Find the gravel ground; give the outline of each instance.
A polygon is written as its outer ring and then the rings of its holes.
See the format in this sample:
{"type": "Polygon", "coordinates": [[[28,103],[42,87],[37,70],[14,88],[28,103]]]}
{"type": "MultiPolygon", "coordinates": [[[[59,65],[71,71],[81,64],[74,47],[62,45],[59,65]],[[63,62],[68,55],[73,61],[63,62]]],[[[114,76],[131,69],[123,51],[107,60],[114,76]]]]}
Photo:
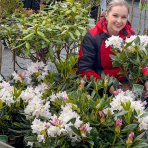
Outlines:
{"type": "MultiPolygon", "coordinates": [[[[4,77],[7,78],[9,77],[14,70],[14,66],[13,66],[14,64],[12,52],[11,53],[10,49],[6,48],[3,50],[2,61],[2,68],[1,72],[4,77]]],[[[25,60],[21,58],[17,57],[17,60],[19,64],[22,68],[26,68],[26,66],[32,61],[28,60],[25,60]]],[[[15,64],[16,68],[16,70],[21,71],[23,71],[23,69],[22,69],[18,66],[15,64]]]]}

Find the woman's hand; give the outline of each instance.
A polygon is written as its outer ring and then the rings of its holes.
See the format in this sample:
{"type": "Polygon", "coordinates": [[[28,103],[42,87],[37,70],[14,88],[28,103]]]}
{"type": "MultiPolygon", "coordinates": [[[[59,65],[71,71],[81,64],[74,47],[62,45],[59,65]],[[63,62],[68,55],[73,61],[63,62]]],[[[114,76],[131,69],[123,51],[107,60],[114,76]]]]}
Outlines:
{"type": "Polygon", "coordinates": [[[110,93],[115,96],[119,94],[121,92],[120,89],[115,90],[114,86],[112,85],[109,90],[110,93]]]}
{"type": "MultiPolygon", "coordinates": [[[[127,90],[131,90],[131,87],[129,83],[123,83],[123,84],[119,82],[118,84],[119,88],[120,88],[125,91],[127,90]]],[[[114,95],[117,95],[119,93],[117,89],[116,91],[113,85],[112,85],[109,90],[110,93],[114,95]]]]}
{"type": "Polygon", "coordinates": [[[109,91],[112,95],[116,95],[113,93],[115,93],[115,89],[113,85],[112,85],[109,90],[109,91]]]}
{"type": "Polygon", "coordinates": [[[148,98],[148,81],[146,81],[144,85],[145,87],[144,97],[145,99],[148,98]]]}

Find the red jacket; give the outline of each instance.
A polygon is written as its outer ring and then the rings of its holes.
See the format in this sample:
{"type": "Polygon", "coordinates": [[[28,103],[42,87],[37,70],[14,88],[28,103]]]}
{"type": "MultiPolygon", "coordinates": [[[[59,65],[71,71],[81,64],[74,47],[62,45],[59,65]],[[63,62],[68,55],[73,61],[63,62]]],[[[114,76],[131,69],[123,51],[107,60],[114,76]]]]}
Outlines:
{"type": "MultiPolygon", "coordinates": [[[[119,70],[120,72],[121,68],[116,68],[112,66],[112,62],[110,56],[112,53],[113,55],[111,47],[106,48],[105,45],[105,41],[110,37],[107,30],[107,23],[105,18],[103,17],[96,25],[95,27],[91,29],[87,32],[81,45],[79,53],[78,68],[78,72],[83,76],[85,76],[86,75],[89,80],[90,76],[94,76],[97,79],[101,79],[101,74],[103,73],[106,75],[113,76],[117,78],[121,82],[125,80],[125,78],[119,74],[119,70]]],[[[130,23],[128,22],[126,26],[119,32],[119,36],[124,39],[125,39],[130,36],[135,34],[131,27],[130,23]]]]}

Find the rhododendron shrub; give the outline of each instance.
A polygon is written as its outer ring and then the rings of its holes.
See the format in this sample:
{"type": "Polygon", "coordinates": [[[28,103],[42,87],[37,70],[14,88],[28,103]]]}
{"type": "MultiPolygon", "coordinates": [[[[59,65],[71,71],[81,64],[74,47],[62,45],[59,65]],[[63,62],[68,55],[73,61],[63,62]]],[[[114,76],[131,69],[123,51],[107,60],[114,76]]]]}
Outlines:
{"type": "Polygon", "coordinates": [[[147,147],[148,145],[144,142],[146,137],[145,131],[148,130],[148,123],[147,112],[145,109],[145,102],[142,102],[136,98],[132,91],[117,90],[115,96],[108,96],[107,89],[112,81],[111,77],[104,76],[102,80],[96,81],[93,77],[89,82],[84,78],[75,77],[74,79],[67,79],[65,83],[59,83],[59,77],[56,72],[54,73],[50,71],[47,65],[41,62],[31,63],[27,70],[22,72],[12,74],[13,78],[11,81],[7,81],[1,78],[0,83],[0,99],[1,105],[0,110],[5,114],[1,114],[0,118],[3,124],[0,123],[1,127],[0,132],[9,135],[9,132],[18,136],[24,136],[24,141],[28,147],[66,147],[64,148],[78,147],[136,147],[140,146],[147,147]],[[104,87],[103,96],[100,96],[98,92],[104,87]],[[17,110],[17,121],[12,118],[15,115],[17,110]],[[5,119],[6,113],[9,118],[5,119]],[[10,122],[13,126],[8,124],[10,122]]]}

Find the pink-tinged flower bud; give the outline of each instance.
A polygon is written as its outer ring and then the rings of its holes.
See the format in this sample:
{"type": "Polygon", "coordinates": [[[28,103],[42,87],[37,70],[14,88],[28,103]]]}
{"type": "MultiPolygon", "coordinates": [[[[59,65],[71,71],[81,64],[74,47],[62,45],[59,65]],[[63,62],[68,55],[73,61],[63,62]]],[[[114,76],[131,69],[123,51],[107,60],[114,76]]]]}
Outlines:
{"type": "Polygon", "coordinates": [[[25,78],[25,72],[21,72],[23,73],[19,73],[18,75],[21,79],[23,82],[25,78]]]}
{"type": "Polygon", "coordinates": [[[99,111],[99,115],[101,119],[100,120],[102,124],[105,122],[105,116],[103,111],[99,111]]]}
{"type": "Polygon", "coordinates": [[[85,84],[85,81],[82,79],[80,82],[80,88],[83,89],[85,84]]]}
{"type": "Polygon", "coordinates": [[[46,129],[48,129],[50,125],[50,123],[46,123],[45,126],[46,129]]]}
{"type": "Polygon", "coordinates": [[[132,145],[134,136],[134,132],[131,132],[128,136],[128,140],[127,138],[126,143],[128,146],[132,145]]]}
{"type": "Polygon", "coordinates": [[[144,76],[148,76],[148,67],[143,67],[142,70],[144,76]]]}
{"type": "Polygon", "coordinates": [[[103,111],[99,111],[99,114],[100,118],[104,118],[105,117],[103,111]]]}
{"type": "Polygon", "coordinates": [[[69,99],[68,96],[64,96],[63,98],[65,102],[66,101],[69,99]]]}
{"type": "Polygon", "coordinates": [[[81,135],[84,137],[86,136],[86,133],[90,133],[91,128],[92,129],[89,125],[89,123],[85,123],[87,124],[83,124],[80,128],[81,135]]]}
{"type": "Polygon", "coordinates": [[[80,128],[80,131],[87,132],[88,128],[87,124],[83,124],[80,128]]]}
{"type": "Polygon", "coordinates": [[[122,119],[117,119],[116,122],[116,127],[121,127],[122,125],[122,119]]]}
{"type": "Polygon", "coordinates": [[[132,145],[133,142],[132,141],[129,137],[126,141],[126,143],[128,146],[132,145]]]}
{"type": "Polygon", "coordinates": [[[122,123],[122,119],[117,119],[115,125],[115,131],[117,135],[121,135],[120,134],[122,123]]]}
{"type": "Polygon", "coordinates": [[[63,121],[57,118],[55,118],[51,120],[50,123],[55,126],[60,127],[62,126],[63,122],[63,121]]]}
{"type": "Polygon", "coordinates": [[[131,139],[135,138],[134,137],[134,132],[131,132],[128,137],[131,139]]]}

